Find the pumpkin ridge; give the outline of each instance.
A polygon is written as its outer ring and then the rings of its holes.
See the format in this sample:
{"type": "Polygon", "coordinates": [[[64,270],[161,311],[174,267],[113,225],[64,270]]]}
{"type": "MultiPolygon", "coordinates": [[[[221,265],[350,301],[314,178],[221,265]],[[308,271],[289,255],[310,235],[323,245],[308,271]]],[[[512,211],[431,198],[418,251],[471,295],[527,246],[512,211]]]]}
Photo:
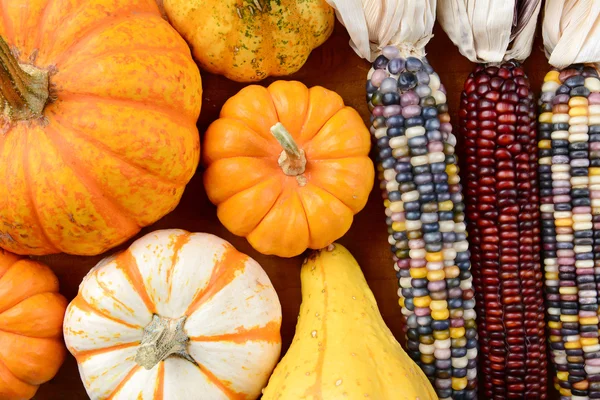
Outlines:
{"type": "Polygon", "coordinates": [[[3,9],[5,8],[3,2],[0,6],[0,12],[2,15],[2,21],[5,28],[5,35],[4,35],[7,42],[8,43],[12,43],[14,40],[14,27],[10,18],[8,18],[8,13],[3,9]]]}
{"type": "Polygon", "coordinates": [[[127,278],[138,295],[142,300],[151,314],[156,314],[156,307],[149,295],[147,291],[136,260],[129,248],[128,249],[118,255],[114,260],[116,267],[122,270],[126,278],[127,278]]]}
{"type": "Polygon", "coordinates": [[[227,243],[223,245],[226,249],[222,254],[220,259],[217,261],[207,285],[197,293],[184,314],[186,316],[191,316],[200,306],[204,304],[236,278],[236,272],[239,270],[243,271],[245,268],[245,264],[249,257],[235,249],[232,245],[227,243]]]}
{"type": "Polygon", "coordinates": [[[165,366],[164,362],[160,362],[158,365],[157,378],[155,389],[153,395],[153,400],[163,400],[164,396],[164,392],[165,370],[165,366]]]}
{"type": "Polygon", "coordinates": [[[177,188],[186,185],[183,180],[181,183],[179,180],[173,182],[167,179],[144,167],[137,164],[133,161],[126,158],[122,155],[111,149],[106,145],[83,131],[65,123],[65,121],[57,114],[53,113],[52,118],[58,125],[73,132],[75,136],[77,136],[83,139],[101,152],[126,165],[134,168],[146,174],[160,182],[169,185],[171,185],[177,188]]]}
{"type": "Polygon", "coordinates": [[[22,161],[24,173],[26,180],[28,200],[32,206],[32,214],[39,228],[41,235],[48,246],[51,250],[52,253],[60,252],[62,251],[51,239],[43,225],[41,217],[38,210],[38,205],[36,204],[35,197],[33,193],[33,188],[30,183],[32,180],[32,176],[30,172],[30,159],[29,155],[30,149],[29,142],[30,136],[29,131],[24,131],[24,140],[26,140],[26,147],[22,154],[22,161]]]}
{"type": "Polygon", "coordinates": [[[23,381],[16,377],[5,364],[0,358],[0,382],[2,382],[2,371],[3,369],[8,372],[13,379],[29,388],[32,388],[32,392],[31,395],[33,396],[39,387],[39,385],[33,385],[23,381]]]}
{"type": "Polygon", "coordinates": [[[79,363],[85,362],[88,359],[96,355],[114,351],[137,346],[140,344],[140,341],[137,342],[125,343],[96,349],[79,351],[71,348],[69,350],[78,362],[79,363]]]}
{"type": "Polygon", "coordinates": [[[227,396],[228,399],[233,400],[245,400],[246,396],[242,393],[235,392],[234,390],[230,388],[207,368],[199,363],[198,362],[196,366],[205,377],[227,396]]]}
{"type": "Polygon", "coordinates": [[[323,287],[322,291],[323,295],[323,311],[321,330],[322,328],[322,338],[321,345],[322,351],[318,351],[317,363],[315,367],[316,380],[313,385],[307,388],[304,394],[306,396],[313,393],[315,399],[319,399],[322,398],[322,377],[323,373],[325,352],[327,348],[327,324],[329,296],[328,289],[326,284],[327,280],[322,258],[318,256],[318,267],[321,277],[320,283],[323,287]]]}
{"type": "Polygon", "coordinates": [[[251,235],[261,224],[263,221],[270,213],[277,204],[280,198],[283,194],[285,190],[285,178],[281,178],[284,182],[282,184],[282,189],[280,193],[275,200],[269,209],[260,220],[256,225],[250,232],[247,236],[251,235]]]}
{"type": "MultiPolygon", "coordinates": [[[[127,9],[121,10],[113,16],[108,16],[98,20],[97,22],[87,29],[78,37],[62,50],[60,55],[52,63],[58,67],[64,60],[85,46],[92,37],[100,32],[112,23],[117,23],[132,18],[136,18],[137,16],[154,17],[160,18],[160,14],[157,15],[155,12],[137,10],[135,4],[127,9]]],[[[86,5],[85,1],[82,5],[86,5]]],[[[81,10],[77,10],[76,14],[81,10]]]]}
{"type": "Polygon", "coordinates": [[[137,329],[141,330],[144,328],[141,326],[132,324],[121,320],[109,314],[102,310],[98,309],[91,304],[86,301],[81,295],[77,295],[70,305],[75,306],[85,312],[91,312],[96,314],[102,317],[112,321],[123,325],[133,329],[137,329]]]}
{"type": "Polygon", "coordinates": [[[305,204],[304,204],[303,200],[303,196],[301,196],[299,192],[300,187],[299,189],[294,188],[293,190],[296,196],[297,196],[302,207],[302,210],[304,214],[304,219],[305,217],[308,233],[308,244],[309,246],[312,241],[311,236],[311,229],[305,204]]]}
{"type": "Polygon", "coordinates": [[[115,46],[103,52],[90,55],[89,59],[83,59],[71,64],[60,70],[63,73],[72,69],[81,71],[87,63],[93,63],[94,59],[118,54],[122,52],[128,54],[140,52],[159,52],[162,54],[174,53],[179,54],[181,53],[181,49],[175,47],[171,48],[156,47],[149,45],[142,45],[136,44],[134,49],[123,48],[115,46]]]}
{"type": "Polygon", "coordinates": [[[249,341],[261,341],[271,343],[280,343],[280,333],[279,328],[281,321],[272,321],[263,326],[255,326],[248,328],[243,327],[238,327],[235,332],[209,336],[194,336],[189,337],[190,341],[213,342],[218,342],[225,341],[239,344],[248,342],[249,341]]]}
{"type": "Polygon", "coordinates": [[[191,236],[191,232],[186,232],[177,236],[173,244],[173,253],[171,259],[171,264],[166,273],[166,283],[168,286],[168,293],[166,301],[170,301],[172,293],[172,276],[174,269],[175,264],[179,261],[179,253],[181,249],[185,244],[189,243],[191,236]]]}
{"type": "Polygon", "coordinates": [[[117,227],[118,226],[127,232],[139,232],[140,226],[129,214],[109,193],[109,191],[100,190],[99,183],[82,171],[77,171],[72,167],[77,164],[77,159],[72,153],[70,146],[64,142],[61,136],[50,124],[43,129],[49,142],[55,149],[62,159],[64,163],[89,192],[92,198],[96,198],[94,204],[98,213],[104,217],[109,226],[117,227]],[[64,146],[59,146],[60,142],[64,146]]]}
{"type": "Polygon", "coordinates": [[[112,400],[125,385],[140,368],[142,368],[141,366],[136,364],[119,383],[115,388],[111,394],[105,399],[107,400],[112,400]]]}
{"type": "MultiPolygon", "coordinates": [[[[42,11],[40,14],[40,17],[38,21],[38,26],[36,38],[33,43],[33,48],[30,50],[34,51],[40,47],[40,42],[44,33],[49,12],[51,5],[53,5],[55,0],[47,0],[42,11]]],[[[51,30],[54,32],[55,30],[51,30]]]]}
{"type": "MultiPolygon", "coordinates": [[[[120,98],[104,96],[92,93],[82,93],[72,92],[63,89],[58,94],[58,101],[74,101],[81,102],[94,100],[98,102],[109,102],[113,104],[123,105],[135,109],[146,111],[150,111],[161,114],[168,118],[170,122],[172,122],[184,128],[190,129],[190,124],[185,120],[197,120],[196,116],[192,114],[187,114],[185,110],[181,109],[173,109],[165,105],[155,105],[128,98],[120,98]]],[[[193,129],[197,129],[194,121],[193,129]]]]}
{"type": "Polygon", "coordinates": [[[114,296],[113,295],[106,286],[105,282],[102,281],[98,279],[98,270],[94,270],[93,275],[93,279],[95,279],[98,285],[102,290],[104,293],[104,295],[111,298],[124,309],[131,313],[131,315],[134,315],[134,310],[118,299],[114,296]]]}
{"type": "MultiPolygon", "coordinates": [[[[312,179],[312,176],[311,176],[310,183],[315,186],[334,197],[347,207],[352,211],[353,215],[355,215],[362,210],[364,207],[364,205],[361,209],[357,210],[353,207],[347,204],[339,197],[320,185],[318,179],[312,179]]],[[[350,158],[368,158],[368,156],[353,156],[349,157],[329,159],[315,160],[316,161],[325,161],[325,162],[338,160],[342,160],[350,158]]],[[[309,170],[307,175],[311,175],[310,172],[312,171],[309,170]]],[[[368,199],[368,193],[367,196],[368,199]]],[[[365,202],[366,204],[366,199],[365,202]]]]}

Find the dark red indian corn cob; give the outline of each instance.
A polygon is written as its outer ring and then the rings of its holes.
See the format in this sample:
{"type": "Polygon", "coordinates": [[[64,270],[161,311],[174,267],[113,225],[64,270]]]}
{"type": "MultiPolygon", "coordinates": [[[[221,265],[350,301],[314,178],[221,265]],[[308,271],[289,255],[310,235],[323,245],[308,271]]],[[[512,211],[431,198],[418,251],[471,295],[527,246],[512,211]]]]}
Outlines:
{"type": "Polygon", "coordinates": [[[467,80],[461,97],[460,126],[466,151],[466,214],[470,245],[473,279],[476,292],[480,355],[485,397],[489,399],[546,399],[547,373],[542,275],[540,264],[539,192],[537,181],[537,148],[535,104],[528,79],[518,62],[505,62],[500,67],[479,65],[467,80]]]}

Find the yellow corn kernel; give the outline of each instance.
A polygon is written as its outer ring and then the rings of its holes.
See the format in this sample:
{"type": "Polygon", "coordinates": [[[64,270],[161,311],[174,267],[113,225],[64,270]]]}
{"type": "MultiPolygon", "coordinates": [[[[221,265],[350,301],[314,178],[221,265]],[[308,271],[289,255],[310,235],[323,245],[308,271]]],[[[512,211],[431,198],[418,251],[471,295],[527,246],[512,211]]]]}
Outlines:
{"type": "Polygon", "coordinates": [[[591,176],[596,176],[600,175],[600,167],[590,167],[588,170],[588,174],[591,176]]]}
{"type": "Polygon", "coordinates": [[[569,109],[569,114],[571,117],[582,116],[587,116],[588,114],[588,112],[587,107],[573,107],[569,109]]]}
{"type": "Polygon", "coordinates": [[[444,268],[446,278],[455,278],[459,276],[460,274],[460,269],[455,265],[452,266],[444,268]]]}
{"type": "Polygon", "coordinates": [[[568,380],[569,373],[567,372],[569,371],[557,371],[557,378],[562,381],[564,381],[568,380]]]}
{"type": "Polygon", "coordinates": [[[580,349],[581,347],[581,343],[578,341],[574,341],[572,342],[565,342],[565,349],[580,349]]]}
{"type": "Polygon", "coordinates": [[[385,199],[384,202],[384,206],[385,208],[389,208],[390,204],[391,203],[389,199],[385,199]]]}
{"type": "Polygon", "coordinates": [[[405,307],[405,299],[404,297],[400,297],[398,301],[398,302],[400,306],[401,307],[405,307]]]}
{"type": "Polygon", "coordinates": [[[414,306],[422,308],[429,307],[431,300],[430,296],[423,296],[419,297],[415,297],[414,300],[414,306]]]}
{"type": "Polygon", "coordinates": [[[569,227],[573,225],[573,222],[571,218],[562,218],[560,219],[556,219],[555,222],[555,226],[558,227],[569,227]]]}
{"type": "Polygon", "coordinates": [[[435,320],[445,320],[449,318],[449,312],[446,308],[445,310],[440,310],[432,311],[431,313],[431,317],[435,320]]]}
{"type": "Polygon", "coordinates": [[[444,279],[445,278],[445,274],[443,270],[436,270],[432,271],[428,271],[426,275],[427,279],[430,281],[439,281],[444,279]]]}
{"type": "Polygon", "coordinates": [[[428,276],[428,272],[426,267],[421,267],[423,268],[411,268],[410,270],[410,274],[412,278],[417,279],[422,279],[427,277],[428,276]]]}
{"type": "Polygon", "coordinates": [[[549,71],[545,76],[544,78],[544,82],[553,81],[555,82],[560,83],[559,76],[559,72],[557,71],[549,71]]]}
{"type": "Polygon", "coordinates": [[[450,338],[450,335],[449,330],[444,330],[442,331],[435,331],[433,332],[433,336],[435,340],[446,340],[450,338]]]}
{"type": "Polygon", "coordinates": [[[570,389],[567,389],[560,387],[559,391],[562,396],[568,397],[570,398],[572,394],[570,389]]]}
{"type": "Polygon", "coordinates": [[[425,354],[421,354],[421,358],[420,356],[421,361],[425,364],[432,364],[435,360],[433,355],[425,354]]]}
{"type": "MultiPolygon", "coordinates": [[[[584,317],[580,318],[579,323],[585,325],[596,325],[599,323],[599,319],[596,315],[596,317],[584,317]]],[[[583,341],[583,337],[581,340],[583,341]]]]}
{"type": "Polygon", "coordinates": [[[429,305],[430,309],[433,310],[443,310],[448,308],[448,304],[446,300],[432,300],[429,305]]]}
{"type": "Polygon", "coordinates": [[[576,315],[561,315],[559,319],[563,322],[578,322],[578,316],[576,315]]]}
{"type": "Polygon", "coordinates": [[[540,123],[551,123],[552,121],[552,115],[554,115],[550,112],[544,112],[539,115],[538,119],[540,123]]]}
{"type": "Polygon", "coordinates": [[[432,253],[426,253],[426,261],[431,262],[438,262],[443,261],[443,253],[441,252],[436,252],[432,253]]]}
{"type": "Polygon", "coordinates": [[[453,209],[453,204],[451,200],[447,200],[439,203],[438,206],[439,211],[452,211],[453,209]]]}
{"type": "Polygon", "coordinates": [[[546,280],[558,280],[559,278],[559,273],[557,272],[546,272],[545,275],[546,280]]]}
{"type": "Polygon", "coordinates": [[[450,164],[446,166],[446,173],[449,175],[453,175],[457,174],[458,170],[457,166],[453,164],[450,164]]]}
{"type": "Polygon", "coordinates": [[[548,328],[553,329],[561,329],[562,327],[562,323],[557,321],[549,321],[548,324],[548,328]]]}
{"type": "MultiPolygon", "coordinates": [[[[571,107],[587,107],[589,103],[587,98],[579,96],[578,96],[570,98],[568,104],[571,107]]],[[[588,115],[586,109],[586,114],[583,115],[588,115]]]]}
{"type": "Polygon", "coordinates": [[[578,288],[576,287],[561,287],[560,286],[559,291],[560,294],[569,295],[577,294],[578,292],[578,288]]]}
{"type": "Polygon", "coordinates": [[[452,389],[457,391],[465,389],[467,385],[467,378],[465,377],[460,378],[454,377],[452,377],[452,389]]]}
{"type": "Polygon", "coordinates": [[[550,149],[551,147],[551,140],[547,140],[547,139],[545,140],[540,140],[538,143],[538,147],[541,149],[550,149]]]}
{"type": "Polygon", "coordinates": [[[584,346],[591,346],[596,345],[599,343],[598,338],[580,338],[581,345],[584,346]]]}
{"type": "Polygon", "coordinates": [[[450,334],[451,338],[455,339],[461,337],[465,336],[465,328],[463,327],[458,327],[456,328],[450,328],[450,334]]]}
{"type": "Polygon", "coordinates": [[[549,336],[549,341],[554,343],[563,341],[562,340],[562,336],[552,335],[549,336]]]}
{"type": "Polygon", "coordinates": [[[401,232],[406,230],[405,222],[403,221],[397,221],[392,223],[392,229],[396,232],[401,232]]]}

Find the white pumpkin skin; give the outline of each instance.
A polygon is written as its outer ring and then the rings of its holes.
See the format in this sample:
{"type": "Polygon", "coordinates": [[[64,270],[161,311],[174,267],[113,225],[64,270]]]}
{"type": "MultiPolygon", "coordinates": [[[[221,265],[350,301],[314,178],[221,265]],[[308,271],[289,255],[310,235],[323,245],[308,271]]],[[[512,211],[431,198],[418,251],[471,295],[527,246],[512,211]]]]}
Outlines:
{"type": "Polygon", "coordinates": [[[276,293],[267,275],[256,261],[238,252],[227,242],[213,235],[201,233],[190,233],[180,230],[160,230],[136,240],[126,252],[106,258],[90,271],[81,283],[78,295],[67,308],[64,324],[64,336],[67,347],[77,360],[81,377],[90,399],[132,400],[257,399],[279,358],[281,347],[281,307],[276,293]],[[184,318],[183,331],[189,339],[185,345],[186,359],[174,353],[148,369],[135,362],[146,327],[151,323],[155,314],[166,321],[184,318]]]}

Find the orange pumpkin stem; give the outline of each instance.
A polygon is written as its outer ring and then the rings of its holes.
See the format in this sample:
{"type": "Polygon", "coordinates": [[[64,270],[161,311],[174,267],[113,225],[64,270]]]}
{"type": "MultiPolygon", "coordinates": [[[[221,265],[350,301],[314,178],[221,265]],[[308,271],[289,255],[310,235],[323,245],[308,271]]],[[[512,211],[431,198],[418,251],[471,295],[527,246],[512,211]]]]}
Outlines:
{"type": "Polygon", "coordinates": [[[20,120],[28,120],[42,117],[43,110],[49,98],[49,83],[48,72],[27,64],[20,64],[15,56],[14,56],[4,38],[0,36],[0,111],[4,117],[10,123],[20,120]]]}
{"type": "MultiPolygon", "coordinates": [[[[295,176],[298,178],[305,172],[306,164],[305,150],[299,149],[291,134],[289,132],[280,121],[270,128],[272,134],[282,147],[283,149],[278,160],[278,163],[284,173],[289,176],[295,176]]],[[[301,179],[298,179],[299,183],[303,186],[301,179]]]]}

